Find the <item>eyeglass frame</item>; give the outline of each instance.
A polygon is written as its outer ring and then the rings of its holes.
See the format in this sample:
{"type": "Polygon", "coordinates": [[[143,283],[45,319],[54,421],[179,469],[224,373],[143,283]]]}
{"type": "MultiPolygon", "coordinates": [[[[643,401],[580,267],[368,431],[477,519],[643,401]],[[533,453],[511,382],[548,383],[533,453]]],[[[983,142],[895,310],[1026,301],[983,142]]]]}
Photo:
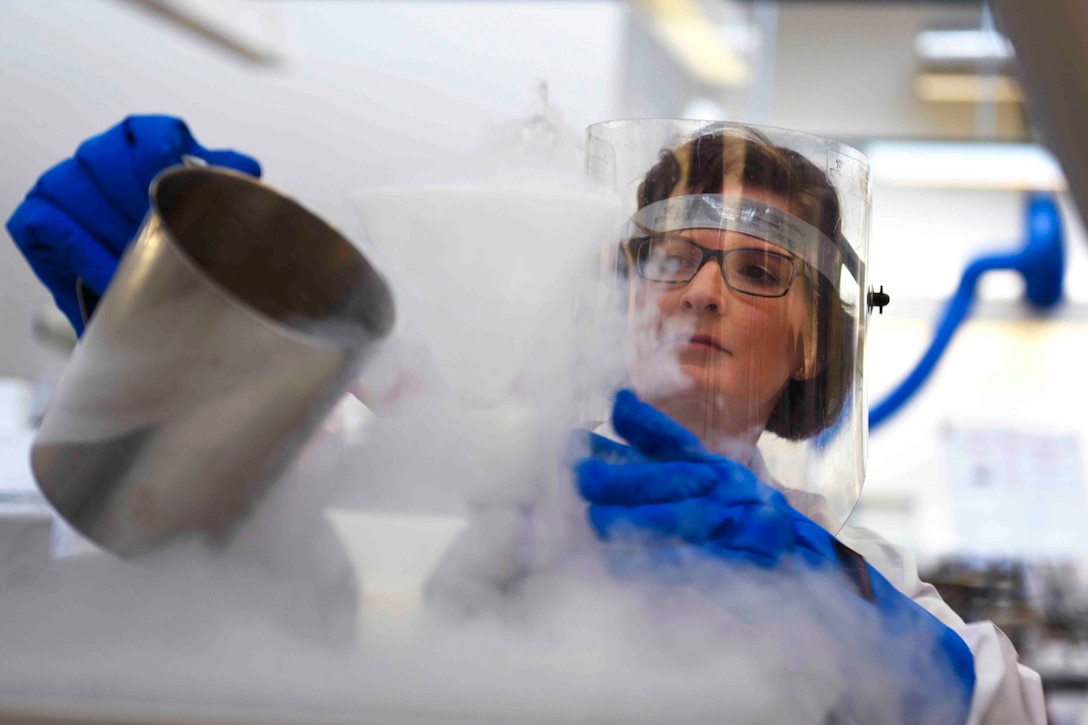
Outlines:
{"type": "Polygon", "coordinates": [[[664,238],[659,235],[646,235],[628,239],[622,244],[629,261],[641,279],[658,284],[689,284],[711,259],[717,262],[723,281],[729,289],[740,294],[767,299],[778,299],[787,295],[798,275],[805,276],[804,270],[810,266],[803,260],[795,256],[755,247],[720,250],[705,247],[689,239],[680,240],[700,250],[702,257],[689,278],[683,280],[667,281],[644,277],[639,260],[638,250],[649,246],[652,240],[664,238]],[[728,278],[725,258],[733,252],[757,252],[770,256],[781,258],[790,262],[792,271],[790,278],[786,281],[784,289],[781,293],[772,295],[747,291],[736,288],[728,278]]]}

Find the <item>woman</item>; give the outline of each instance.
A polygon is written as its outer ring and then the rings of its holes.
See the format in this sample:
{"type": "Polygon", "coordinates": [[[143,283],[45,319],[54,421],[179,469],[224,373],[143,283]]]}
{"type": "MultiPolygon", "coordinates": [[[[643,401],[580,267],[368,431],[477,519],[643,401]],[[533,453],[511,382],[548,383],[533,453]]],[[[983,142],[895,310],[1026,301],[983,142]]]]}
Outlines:
{"type": "MultiPolygon", "coordinates": [[[[676,575],[704,560],[754,564],[787,580],[801,570],[854,591],[878,613],[888,658],[884,663],[897,685],[907,721],[1042,722],[1045,718],[1038,675],[1020,666],[1008,641],[991,623],[966,624],[919,578],[910,555],[869,531],[841,527],[861,487],[806,486],[803,477],[776,481],[759,450],[771,438],[821,443],[855,413],[849,403],[861,397],[855,365],[860,355],[859,322],[864,275],[860,256],[844,235],[844,226],[864,236],[868,188],[863,173],[843,184],[847,164],[831,146],[815,144],[787,132],[776,132],[783,144],[750,127],[692,122],[613,122],[589,129],[591,168],[621,189],[648,150],[672,138],[640,178],[619,265],[626,287],[627,370],[633,390],[650,405],[623,391],[616,397],[610,424],[590,439],[590,455],[576,466],[577,478],[594,532],[614,551],[624,572],[650,561],[651,569],[671,568],[668,581],[690,581],[703,590],[723,584],[676,575]],[[923,651],[924,671],[894,663],[913,660],[906,650],[923,651]],[[828,158],[827,172],[811,161],[813,147],[828,158]],[[940,698],[958,704],[942,711],[930,708],[940,698]],[[844,199],[862,211],[845,220],[844,199]]],[[[861,700],[843,705],[847,714],[865,711],[861,700]]],[[[827,461],[831,479],[844,474],[827,461]]],[[[852,616],[846,607],[835,619],[852,616]]]]}

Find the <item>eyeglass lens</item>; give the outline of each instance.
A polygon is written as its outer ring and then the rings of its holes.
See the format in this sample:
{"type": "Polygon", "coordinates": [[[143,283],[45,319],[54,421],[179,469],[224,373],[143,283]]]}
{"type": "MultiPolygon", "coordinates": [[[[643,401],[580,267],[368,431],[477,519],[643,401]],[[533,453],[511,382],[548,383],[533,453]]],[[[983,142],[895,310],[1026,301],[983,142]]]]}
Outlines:
{"type": "Polygon", "coordinates": [[[636,246],[636,259],[639,275],[646,280],[668,283],[685,283],[691,280],[706,262],[717,257],[727,285],[734,290],[751,295],[772,297],[785,295],[794,277],[794,264],[792,258],[775,252],[753,249],[737,249],[718,252],[703,247],[683,238],[666,236],[643,239],[636,246]]]}

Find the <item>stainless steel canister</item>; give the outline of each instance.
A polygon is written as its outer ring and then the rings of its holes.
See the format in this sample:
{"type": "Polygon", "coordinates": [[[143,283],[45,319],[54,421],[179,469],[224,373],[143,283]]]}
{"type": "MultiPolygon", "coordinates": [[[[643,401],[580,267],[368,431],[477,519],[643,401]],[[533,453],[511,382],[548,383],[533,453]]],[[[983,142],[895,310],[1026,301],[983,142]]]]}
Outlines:
{"type": "Polygon", "coordinates": [[[350,383],[368,353],[393,325],[394,306],[387,284],[351,243],[311,212],[253,178],[220,169],[178,167],[163,172],[151,185],[151,209],[55,389],[31,450],[32,469],[43,493],[64,518],[91,540],[120,555],[132,555],[190,531],[225,537],[285,468],[350,383]]]}

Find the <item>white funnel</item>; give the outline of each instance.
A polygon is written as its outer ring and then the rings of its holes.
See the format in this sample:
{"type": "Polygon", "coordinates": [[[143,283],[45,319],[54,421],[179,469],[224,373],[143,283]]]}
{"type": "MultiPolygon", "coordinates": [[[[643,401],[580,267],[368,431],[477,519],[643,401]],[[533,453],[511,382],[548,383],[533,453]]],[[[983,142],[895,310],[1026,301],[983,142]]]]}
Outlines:
{"type": "Polygon", "coordinates": [[[373,190],[355,194],[350,198],[384,259],[400,305],[418,322],[445,381],[462,401],[491,406],[506,394],[549,320],[556,314],[569,314],[575,282],[601,247],[602,240],[617,229],[617,206],[598,195],[556,187],[437,186],[373,190]]]}

